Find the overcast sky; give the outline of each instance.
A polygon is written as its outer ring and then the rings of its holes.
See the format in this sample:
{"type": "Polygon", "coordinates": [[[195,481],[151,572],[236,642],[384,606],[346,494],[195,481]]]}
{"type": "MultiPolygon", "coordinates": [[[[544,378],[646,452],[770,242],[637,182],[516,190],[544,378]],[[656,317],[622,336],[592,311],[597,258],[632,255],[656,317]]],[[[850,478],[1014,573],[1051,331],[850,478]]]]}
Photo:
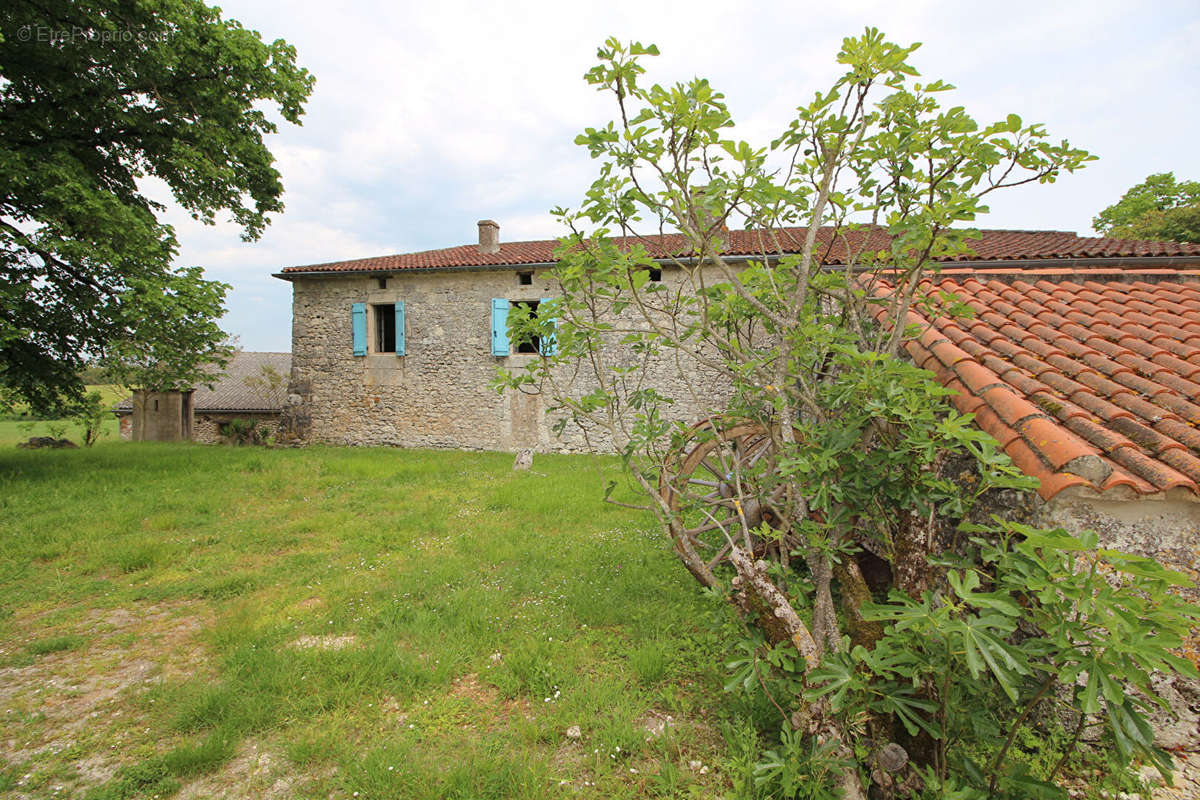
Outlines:
{"type": "Polygon", "coordinates": [[[287,39],[317,80],[302,127],[286,126],[269,142],[283,176],[286,207],[259,242],[243,244],[234,225],[201,226],[176,211],[169,214],[181,241],[180,263],[202,265],[209,276],[233,284],[223,325],[248,350],[290,350],[291,286],[269,275],[282,267],[451,246],[475,241],[477,219],[494,218],[505,241],[556,237],[561,232],[547,210],[576,204],[593,177],[594,163],[572,141],[577,132],[612,118],[610,103],[581,80],[606,36],[657,43],[663,56],[650,60],[649,79],[662,84],[704,75],[725,95],[742,137],[763,144],[789,121],[792,111],[840,74],[834,60],[842,38],[874,25],[898,43],[923,42],[911,60],[926,78],[941,78],[959,87],[952,100],[983,122],[1013,112],[1100,156],[1100,160],[1052,185],[1023,188],[994,199],[981,227],[1067,230],[1090,236],[1091,217],[1151,172],[1174,171],[1179,178],[1200,179],[1200,1],[1171,2],[944,2],[940,0],[789,2],[611,0],[607,2],[357,2],[339,8],[325,0],[226,0],[223,12],[270,39],[287,39]]]}

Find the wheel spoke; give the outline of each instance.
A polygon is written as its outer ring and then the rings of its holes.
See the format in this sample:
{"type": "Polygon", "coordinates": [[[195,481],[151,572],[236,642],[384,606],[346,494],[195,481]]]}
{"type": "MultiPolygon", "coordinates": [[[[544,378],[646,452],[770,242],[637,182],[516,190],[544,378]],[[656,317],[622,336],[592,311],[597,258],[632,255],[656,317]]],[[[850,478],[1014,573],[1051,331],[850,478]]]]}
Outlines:
{"type": "Polygon", "coordinates": [[[689,484],[693,484],[716,488],[720,486],[720,482],[694,478],[690,478],[688,481],[689,484]]]}
{"type": "Polygon", "coordinates": [[[751,456],[748,462],[748,466],[753,466],[763,457],[772,451],[768,441],[756,452],[751,456]]]}
{"type": "MultiPolygon", "coordinates": [[[[696,428],[697,441],[675,453],[664,467],[670,480],[664,480],[662,492],[677,516],[671,527],[676,536],[687,541],[688,546],[704,554],[710,570],[727,561],[734,540],[741,541],[747,532],[741,529],[741,511],[756,521],[765,514],[768,524],[777,525],[784,517],[778,507],[786,495],[770,480],[761,480],[775,470],[775,441],[763,426],[745,422],[724,423],[719,417],[696,428]]],[[[757,541],[748,545],[756,552],[762,552],[764,543],[757,541]]]]}
{"type": "Polygon", "coordinates": [[[694,539],[699,534],[706,533],[717,529],[726,530],[731,526],[728,524],[734,521],[735,517],[731,516],[719,521],[715,521],[699,527],[687,529],[685,532],[689,537],[694,539]]]}

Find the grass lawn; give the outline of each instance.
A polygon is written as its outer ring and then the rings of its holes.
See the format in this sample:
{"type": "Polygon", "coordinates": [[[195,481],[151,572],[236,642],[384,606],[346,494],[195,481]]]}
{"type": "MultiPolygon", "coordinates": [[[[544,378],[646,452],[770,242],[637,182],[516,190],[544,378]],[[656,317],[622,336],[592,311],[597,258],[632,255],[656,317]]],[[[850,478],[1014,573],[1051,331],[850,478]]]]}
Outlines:
{"type": "Polygon", "coordinates": [[[616,474],[615,462],[539,455],[532,473],[512,473],[510,455],[370,449],[266,450],[107,441],[87,451],[0,451],[0,796],[85,797],[588,798],[753,796],[748,728],[726,721],[765,712],[721,691],[724,660],[708,627],[709,606],[647,514],[600,503],[600,486],[616,474]]]}

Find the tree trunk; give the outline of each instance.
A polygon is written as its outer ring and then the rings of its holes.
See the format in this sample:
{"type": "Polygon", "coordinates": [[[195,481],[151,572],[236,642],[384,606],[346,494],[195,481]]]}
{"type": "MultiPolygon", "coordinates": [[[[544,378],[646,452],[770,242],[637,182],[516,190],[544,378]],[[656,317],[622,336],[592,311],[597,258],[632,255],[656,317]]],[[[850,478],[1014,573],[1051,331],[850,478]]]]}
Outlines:
{"type": "Polygon", "coordinates": [[[863,619],[861,607],[872,600],[871,591],[860,569],[858,562],[851,557],[845,557],[833,567],[833,574],[841,586],[843,613],[847,624],[852,646],[862,646],[870,651],[882,636],[883,630],[882,623],[875,621],[870,622],[863,619]]]}
{"type": "Polygon", "coordinates": [[[902,517],[893,542],[894,551],[892,565],[895,587],[919,602],[925,591],[933,587],[932,569],[928,559],[929,550],[932,545],[935,531],[933,517],[923,517],[910,513],[905,513],[902,517]]]}
{"type": "MultiPolygon", "coordinates": [[[[933,571],[928,558],[935,537],[934,516],[922,517],[908,512],[902,518],[900,526],[894,540],[893,572],[895,587],[916,601],[920,601],[924,593],[936,586],[933,571]]],[[[905,748],[915,763],[925,765],[932,763],[936,749],[936,743],[928,733],[920,729],[915,736],[909,736],[903,730],[897,731],[905,748]]],[[[921,696],[929,698],[930,692],[922,691],[921,696]]]]}
{"type": "Polygon", "coordinates": [[[742,610],[757,617],[771,645],[790,640],[805,660],[807,673],[819,664],[822,654],[822,650],[810,631],[793,608],[786,596],[772,581],[767,573],[766,561],[755,561],[751,552],[735,545],[730,548],[729,558],[739,576],[734,587],[739,589],[737,603],[742,610]]]}
{"type": "MultiPolygon", "coordinates": [[[[735,545],[730,548],[729,557],[739,576],[734,586],[739,589],[735,602],[746,612],[757,616],[761,627],[773,644],[789,640],[805,660],[805,674],[809,673],[819,664],[822,653],[820,646],[781,590],[769,578],[766,561],[755,561],[752,553],[735,545]]],[[[822,742],[834,741],[838,756],[856,763],[853,751],[847,744],[848,740],[824,703],[818,703],[803,709],[801,727],[822,742]]],[[[837,786],[841,790],[843,800],[867,800],[857,768],[853,766],[837,776],[837,786]]]]}
{"type": "Polygon", "coordinates": [[[813,635],[822,653],[835,649],[838,645],[840,638],[831,586],[833,574],[829,556],[813,548],[807,555],[807,561],[814,584],[815,592],[813,615],[813,635]]]}

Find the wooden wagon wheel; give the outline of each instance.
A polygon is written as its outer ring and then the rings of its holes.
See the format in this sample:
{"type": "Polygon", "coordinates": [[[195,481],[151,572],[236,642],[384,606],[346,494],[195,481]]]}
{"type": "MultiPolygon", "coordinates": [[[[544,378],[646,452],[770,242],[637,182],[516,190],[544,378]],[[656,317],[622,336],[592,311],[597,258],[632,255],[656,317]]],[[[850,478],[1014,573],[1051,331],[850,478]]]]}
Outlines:
{"type": "Polygon", "coordinates": [[[765,555],[772,545],[758,538],[746,538],[745,531],[759,527],[764,522],[773,527],[782,527],[779,508],[785,487],[771,486],[766,477],[774,471],[775,449],[771,437],[761,424],[750,422],[733,422],[714,417],[693,427],[694,434],[685,446],[667,458],[660,476],[659,493],[669,512],[669,529],[677,551],[689,570],[705,586],[719,585],[713,571],[727,559],[732,541],[755,552],[756,556],[765,555]]]}

